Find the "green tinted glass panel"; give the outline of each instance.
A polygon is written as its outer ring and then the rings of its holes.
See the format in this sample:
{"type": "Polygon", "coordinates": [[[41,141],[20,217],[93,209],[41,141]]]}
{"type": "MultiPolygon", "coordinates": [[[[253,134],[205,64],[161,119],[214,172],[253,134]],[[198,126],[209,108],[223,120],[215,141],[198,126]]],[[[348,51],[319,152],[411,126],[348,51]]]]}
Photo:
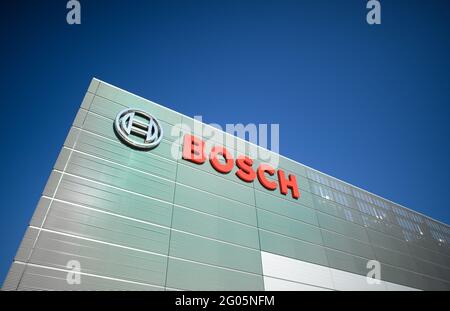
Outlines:
{"type": "Polygon", "coordinates": [[[256,226],[256,211],[254,207],[240,202],[215,195],[205,191],[200,191],[194,188],[178,184],[175,191],[175,204],[177,204],[216,216],[219,216],[231,220],[254,226],[256,226]]]}
{"type": "Polygon", "coordinates": [[[260,251],[233,245],[180,232],[172,231],[171,235],[170,252],[170,256],[177,257],[190,260],[222,267],[229,268],[252,273],[262,274],[261,257],[260,251]]]}
{"type": "Polygon", "coordinates": [[[322,265],[327,265],[327,261],[324,248],[314,244],[291,238],[262,230],[260,231],[261,250],[264,251],[292,258],[322,265]]]}
{"type": "Polygon", "coordinates": [[[309,242],[317,244],[322,244],[322,240],[320,231],[318,227],[302,222],[298,221],[266,211],[258,209],[257,213],[258,219],[258,224],[259,228],[278,233],[291,237],[303,240],[309,242]]]}
{"type": "Polygon", "coordinates": [[[199,290],[257,290],[259,291],[264,290],[263,279],[261,275],[258,275],[246,273],[210,266],[170,258],[169,262],[167,280],[167,287],[178,289],[199,290]]]}
{"type": "Polygon", "coordinates": [[[254,227],[234,222],[192,210],[174,206],[174,211],[173,215],[172,228],[219,240],[257,249],[259,248],[258,236],[257,229],[254,227]]]}

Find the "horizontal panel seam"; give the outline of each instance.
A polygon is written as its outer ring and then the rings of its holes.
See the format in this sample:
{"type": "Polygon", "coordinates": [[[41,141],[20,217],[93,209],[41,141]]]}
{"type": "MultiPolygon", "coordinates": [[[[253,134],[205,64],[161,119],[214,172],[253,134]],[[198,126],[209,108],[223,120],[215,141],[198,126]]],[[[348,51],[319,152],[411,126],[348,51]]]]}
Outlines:
{"type": "Polygon", "coordinates": [[[154,287],[163,288],[165,287],[163,286],[148,283],[134,281],[118,278],[105,276],[97,274],[90,273],[84,272],[75,272],[71,270],[53,267],[48,266],[44,265],[29,263],[27,263],[19,261],[14,261],[14,262],[22,265],[35,267],[53,270],[56,271],[71,273],[83,275],[100,278],[110,280],[128,283],[141,285],[154,287]]]}
{"type": "MultiPolygon", "coordinates": [[[[153,105],[164,110],[168,110],[173,113],[179,116],[180,120],[179,119],[180,124],[184,115],[180,113],[163,106],[143,98],[124,90],[120,89],[118,89],[119,91],[128,93],[130,95],[134,97],[138,97],[138,98],[147,102],[151,105],[153,105]]],[[[102,99],[105,99],[109,101],[125,108],[129,108],[128,107],[117,101],[99,94],[98,93],[98,92],[94,95],[102,99]]],[[[173,125],[175,125],[165,120],[162,120],[168,124],[173,125]]]]}
{"type": "MultiPolygon", "coordinates": [[[[231,242],[213,238],[198,234],[174,228],[170,228],[166,226],[160,225],[154,223],[148,222],[125,216],[109,212],[107,212],[93,208],[83,206],[79,204],[66,201],[65,200],[55,199],[55,200],[72,205],[80,207],[86,209],[93,210],[97,212],[106,214],[120,218],[123,218],[128,220],[135,221],[164,229],[171,230],[182,233],[202,238],[213,241],[230,245],[237,247],[246,249],[254,251],[259,251],[259,249],[231,242]]],[[[29,227],[33,229],[37,227],[29,225],[29,227]]],[[[107,244],[114,244],[116,243],[104,242],[107,244]]],[[[91,240],[100,242],[100,240],[91,239],[91,240]]],[[[45,229],[48,230],[58,232],[54,230],[50,229],[45,229]]],[[[257,228],[253,227],[256,233],[257,228]]],[[[136,250],[140,250],[142,249],[132,248],[136,250]]],[[[71,235],[66,233],[60,233],[62,234],[71,235]]],[[[89,239],[89,238],[80,237],[80,238],[89,239]]],[[[216,216],[210,215],[214,218],[216,216]]],[[[76,234],[74,237],[78,237],[76,234]]],[[[184,207],[179,206],[183,209],[184,207]]],[[[141,250],[144,251],[146,250],[141,250]]]]}
{"type": "MultiPolygon", "coordinates": [[[[162,257],[167,257],[169,258],[197,264],[211,267],[218,268],[231,271],[247,274],[258,276],[262,276],[262,274],[245,271],[231,268],[227,267],[200,262],[180,257],[166,255],[153,252],[135,248],[122,245],[98,240],[79,236],[71,234],[65,233],[50,229],[42,228],[42,231],[48,232],[80,239],[107,245],[131,250],[145,253],[162,257]]],[[[34,230],[39,228],[33,227],[34,230]]],[[[173,231],[178,231],[177,229],[173,231]]],[[[179,231],[183,233],[185,232],[179,231]]]]}
{"type": "MultiPolygon", "coordinates": [[[[111,142],[119,146],[124,146],[123,144],[118,141],[112,139],[107,137],[83,128],[79,128],[79,127],[74,126],[71,128],[73,128],[86,133],[90,135],[95,136],[100,138],[111,142]]],[[[161,159],[176,163],[176,160],[170,159],[166,157],[164,157],[155,153],[152,153],[151,155],[161,159]]],[[[171,141],[163,140],[165,141],[169,144],[175,143],[176,145],[181,146],[176,143],[171,141]]],[[[63,145],[64,148],[70,149],[72,148],[65,145],[63,145]]]]}
{"type": "MultiPolygon", "coordinates": [[[[108,163],[116,165],[121,167],[127,169],[143,174],[160,179],[173,183],[175,183],[175,181],[158,175],[153,174],[140,170],[134,168],[126,165],[122,164],[106,159],[97,156],[81,151],[71,148],[65,146],[64,148],[68,149],[74,152],[87,156],[92,157],[99,160],[104,161],[108,163]]],[[[72,159],[71,163],[74,163],[72,159]]]]}
{"type": "Polygon", "coordinates": [[[263,274],[263,277],[271,278],[280,280],[285,281],[302,285],[311,286],[309,287],[314,287],[331,290],[336,290],[333,288],[327,287],[313,284],[309,283],[305,283],[288,279],[283,278],[270,275],[267,275],[263,274]]]}

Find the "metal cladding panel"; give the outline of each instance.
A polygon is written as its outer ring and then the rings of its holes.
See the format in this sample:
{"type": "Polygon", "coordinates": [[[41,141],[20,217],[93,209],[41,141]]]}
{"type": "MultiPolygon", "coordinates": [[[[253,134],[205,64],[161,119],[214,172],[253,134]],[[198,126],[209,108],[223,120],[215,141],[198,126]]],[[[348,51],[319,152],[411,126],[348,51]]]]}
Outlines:
{"type": "MultiPolygon", "coordinates": [[[[93,78],[49,178],[3,286],[5,290],[325,290],[450,290],[450,231],[448,226],[296,162],[255,146],[217,129],[93,78]],[[244,155],[252,156],[254,169],[268,156],[278,159],[277,168],[296,176],[300,198],[267,189],[256,179],[247,183],[236,177],[236,166],[227,174],[217,172],[206,159],[205,164],[196,164],[181,158],[184,134],[198,135],[198,128],[208,151],[215,145],[226,147],[234,158],[244,155]],[[141,135],[148,142],[155,130],[163,134],[157,147],[144,151],[125,143],[123,133],[141,135]],[[369,263],[374,260],[380,263],[381,281],[373,286],[366,277],[369,263]],[[135,118],[137,125],[126,123],[127,118],[135,118]],[[115,119],[119,113],[124,113],[125,121],[115,119]]],[[[267,176],[269,180],[277,182],[276,176],[267,176]]]]}

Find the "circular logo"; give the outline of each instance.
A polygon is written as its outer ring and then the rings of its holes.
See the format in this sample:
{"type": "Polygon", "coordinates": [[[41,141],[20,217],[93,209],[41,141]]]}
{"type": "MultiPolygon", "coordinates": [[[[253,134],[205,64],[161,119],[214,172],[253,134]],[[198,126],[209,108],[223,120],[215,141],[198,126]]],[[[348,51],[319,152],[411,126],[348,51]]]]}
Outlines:
{"type": "Polygon", "coordinates": [[[114,124],[114,128],[117,134],[122,141],[132,147],[142,150],[147,150],[152,149],[158,146],[163,136],[163,131],[158,121],[153,116],[146,112],[141,110],[131,108],[127,108],[117,114],[114,124]]]}

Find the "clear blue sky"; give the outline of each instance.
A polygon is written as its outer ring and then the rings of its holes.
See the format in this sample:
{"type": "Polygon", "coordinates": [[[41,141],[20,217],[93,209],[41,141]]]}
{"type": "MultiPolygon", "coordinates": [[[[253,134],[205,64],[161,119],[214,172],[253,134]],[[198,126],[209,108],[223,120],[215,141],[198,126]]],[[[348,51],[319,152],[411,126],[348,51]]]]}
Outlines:
{"type": "Polygon", "coordinates": [[[1,40],[1,158],[2,168],[0,214],[0,283],[5,276],[91,78],[98,78],[188,115],[201,115],[207,123],[280,123],[280,152],[286,156],[447,223],[450,219],[448,192],[450,132],[450,1],[382,0],[382,25],[370,27],[365,20],[365,0],[254,1],[250,0],[202,1],[82,1],[82,25],[70,26],[66,24],[66,1],[21,1],[2,3],[0,24],[1,40]]]}

